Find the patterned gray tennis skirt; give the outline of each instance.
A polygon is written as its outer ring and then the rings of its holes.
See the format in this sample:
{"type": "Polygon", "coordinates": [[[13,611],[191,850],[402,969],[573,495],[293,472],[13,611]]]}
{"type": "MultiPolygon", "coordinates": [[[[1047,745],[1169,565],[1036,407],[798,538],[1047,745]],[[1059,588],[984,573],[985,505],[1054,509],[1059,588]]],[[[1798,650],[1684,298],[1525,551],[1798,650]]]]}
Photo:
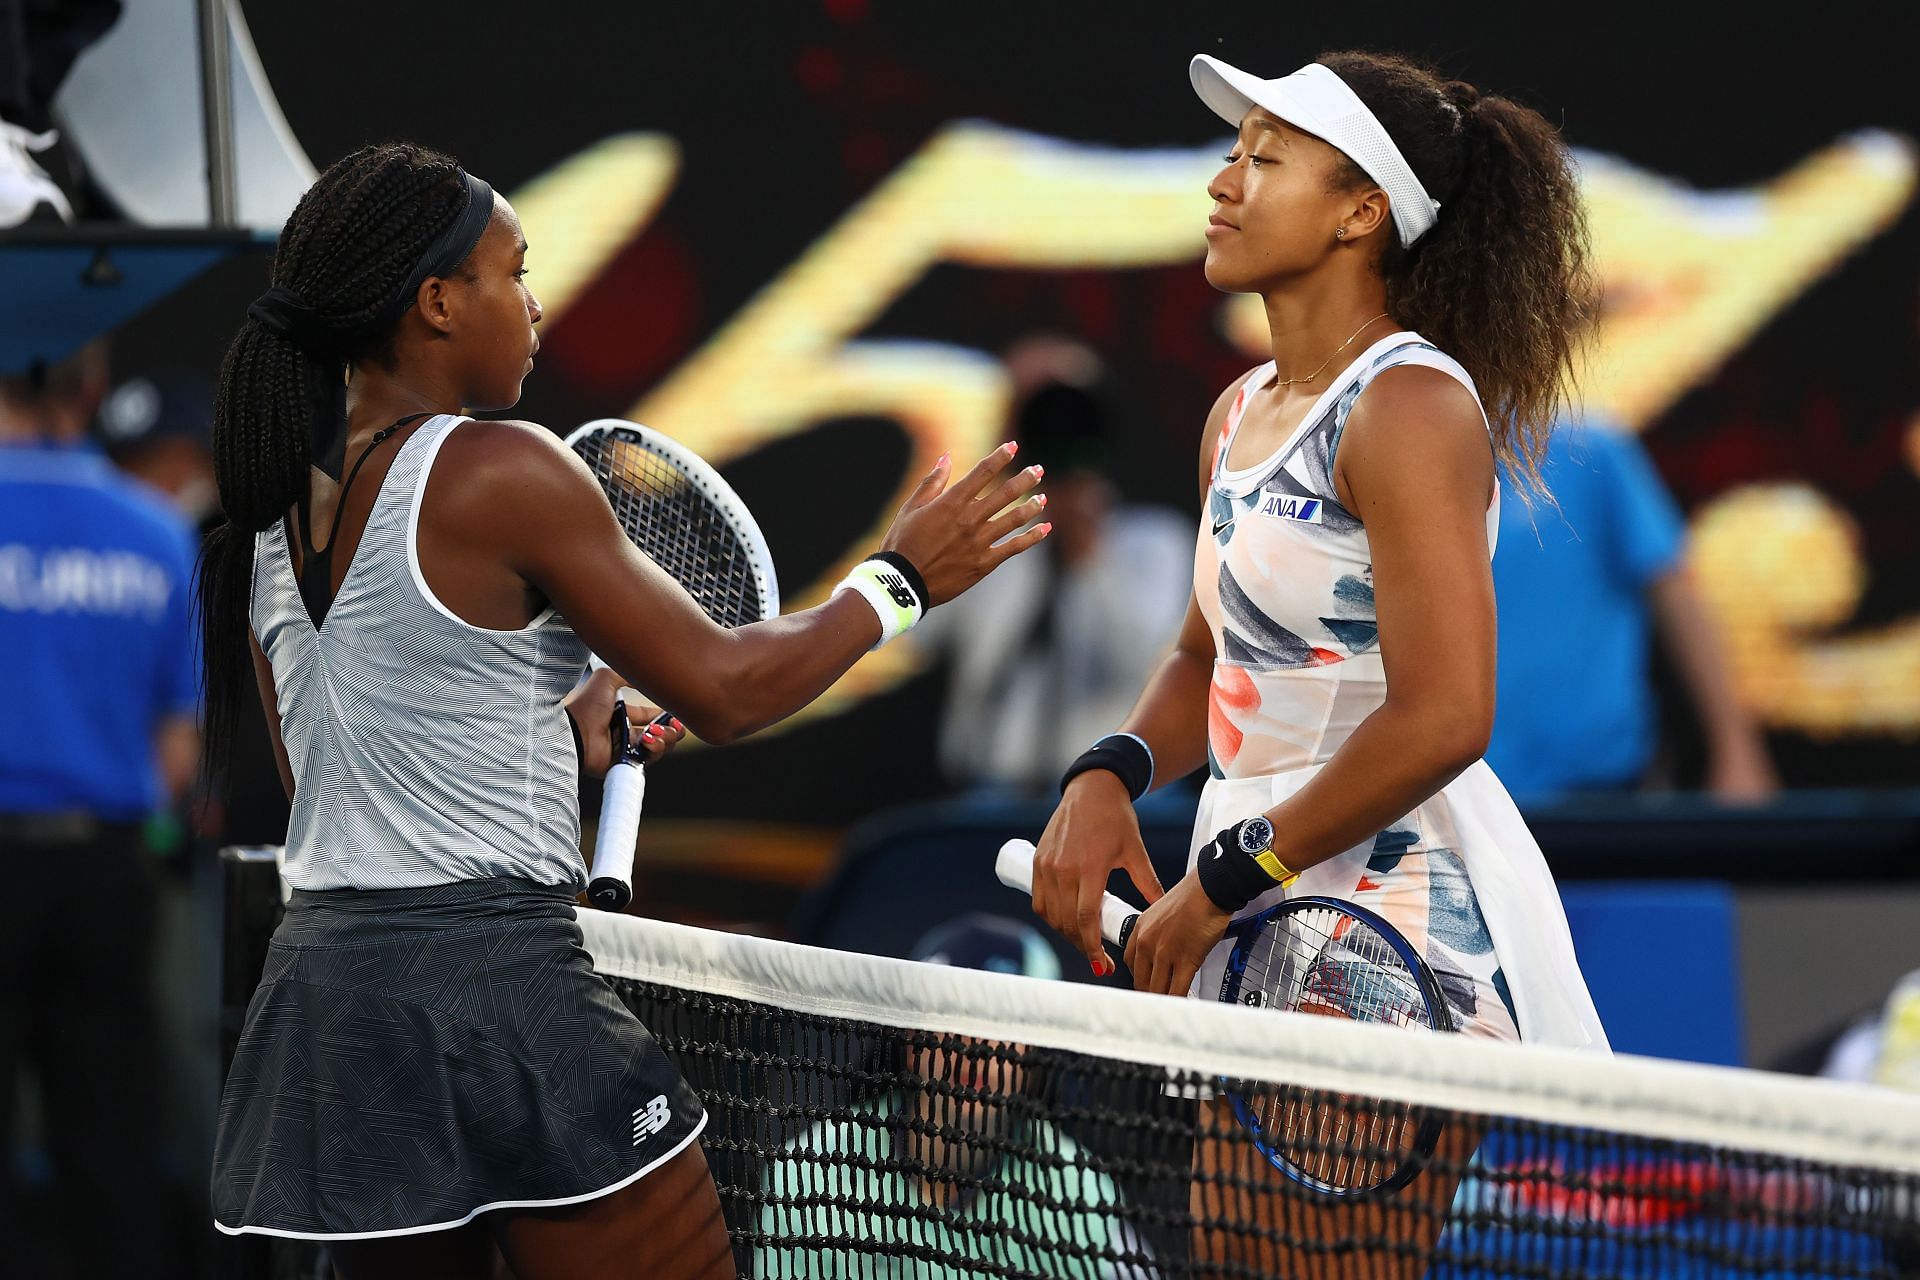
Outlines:
{"type": "Polygon", "coordinates": [[[310,1238],[375,1236],[447,1229],[491,1209],[549,1206],[589,1200],[634,1181],[693,1141],[706,1121],[701,1105],[651,1035],[593,970],[567,889],[496,878],[411,890],[296,892],[275,936],[225,1085],[213,1164],[212,1206],[220,1230],[310,1238]]]}

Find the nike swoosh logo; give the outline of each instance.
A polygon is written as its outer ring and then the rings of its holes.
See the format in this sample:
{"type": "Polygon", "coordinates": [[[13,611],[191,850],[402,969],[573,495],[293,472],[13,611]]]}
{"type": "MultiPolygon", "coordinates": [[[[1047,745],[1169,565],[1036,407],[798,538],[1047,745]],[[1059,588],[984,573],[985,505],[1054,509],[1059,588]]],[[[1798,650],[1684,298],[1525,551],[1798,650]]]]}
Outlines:
{"type": "Polygon", "coordinates": [[[1216,537],[1232,524],[1237,517],[1231,517],[1224,521],[1216,523],[1212,526],[1212,534],[1216,537]]]}

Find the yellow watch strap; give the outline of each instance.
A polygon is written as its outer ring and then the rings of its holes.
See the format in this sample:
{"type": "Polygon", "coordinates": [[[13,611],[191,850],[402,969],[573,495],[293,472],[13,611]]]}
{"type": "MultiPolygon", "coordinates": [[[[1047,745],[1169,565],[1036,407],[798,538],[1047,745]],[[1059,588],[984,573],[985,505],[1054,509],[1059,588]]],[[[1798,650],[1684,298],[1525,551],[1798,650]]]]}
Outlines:
{"type": "Polygon", "coordinates": [[[1254,861],[1270,878],[1283,887],[1288,886],[1298,878],[1298,873],[1287,868],[1270,847],[1254,856],[1254,861]]]}

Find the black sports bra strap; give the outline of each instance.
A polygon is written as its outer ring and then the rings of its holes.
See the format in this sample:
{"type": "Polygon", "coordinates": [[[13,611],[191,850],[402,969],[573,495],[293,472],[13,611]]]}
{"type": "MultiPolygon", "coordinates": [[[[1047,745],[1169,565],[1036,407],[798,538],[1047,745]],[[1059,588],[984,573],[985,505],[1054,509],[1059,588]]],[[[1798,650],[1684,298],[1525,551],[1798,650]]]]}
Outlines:
{"type": "Polygon", "coordinates": [[[311,512],[311,485],[303,489],[299,501],[299,536],[302,547],[302,561],[298,584],[301,596],[316,630],[321,627],[331,603],[331,568],[332,554],[344,512],[346,497],[361,468],[374,449],[409,423],[431,416],[427,413],[416,413],[402,418],[375,433],[357,458],[340,487],[325,547],[315,549],[310,540],[311,512]]]}

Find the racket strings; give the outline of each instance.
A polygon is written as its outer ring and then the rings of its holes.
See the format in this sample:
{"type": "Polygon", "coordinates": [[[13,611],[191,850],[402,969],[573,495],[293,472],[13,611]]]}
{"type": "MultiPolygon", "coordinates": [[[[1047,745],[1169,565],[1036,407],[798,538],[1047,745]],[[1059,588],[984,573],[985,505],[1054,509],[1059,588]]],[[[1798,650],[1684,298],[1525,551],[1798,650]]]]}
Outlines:
{"type": "Polygon", "coordinates": [[[578,441],[574,447],[593,472],[629,539],[685,589],[717,623],[728,628],[760,620],[764,615],[761,586],[750,550],[726,515],[682,469],[638,442],[605,432],[578,441]]]}
{"type": "MultiPolygon", "coordinates": [[[[1254,941],[1247,958],[1242,987],[1267,1007],[1401,1027],[1429,1028],[1418,978],[1395,949],[1368,924],[1332,907],[1314,907],[1279,918],[1254,941]]],[[[1260,1136],[1307,1180],[1328,1189],[1350,1191],[1381,1186],[1418,1154],[1423,1116],[1417,1109],[1386,1101],[1292,1087],[1252,1089],[1244,1096],[1260,1136]]]]}

